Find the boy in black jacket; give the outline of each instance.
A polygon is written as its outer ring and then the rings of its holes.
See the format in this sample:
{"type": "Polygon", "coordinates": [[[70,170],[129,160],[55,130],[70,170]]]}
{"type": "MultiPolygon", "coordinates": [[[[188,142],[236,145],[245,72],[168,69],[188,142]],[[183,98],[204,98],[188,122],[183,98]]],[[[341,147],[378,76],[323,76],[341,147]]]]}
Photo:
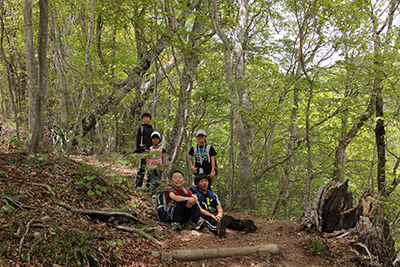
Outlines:
{"type": "Polygon", "coordinates": [[[206,221],[206,225],[212,232],[220,237],[224,237],[226,234],[226,228],[241,230],[246,230],[250,232],[253,232],[257,230],[257,228],[254,223],[251,219],[247,219],[239,220],[229,215],[223,215],[223,209],[217,195],[208,189],[209,181],[209,177],[205,174],[200,174],[195,176],[195,182],[196,186],[191,188],[191,191],[196,195],[197,195],[201,213],[202,213],[201,218],[206,221]]]}
{"type": "MultiPolygon", "coordinates": [[[[148,113],[144,113],[142,116],[142,120],[143,124],[139,127],[138,132],[136,139],[136,149],[135,153],[143,153],[147,151],[149,151],[149,149],[152,145],[151,133],[152,134],[153,133],[153,129],[150,123],[151,123],[151,115],[148,113]]],[[[135,188],[138,189],[142,187],[145,173],[146,165],[146,158],[141,158],[140,160],[139,169],[137,172],[135,179],[135,188]]]]}

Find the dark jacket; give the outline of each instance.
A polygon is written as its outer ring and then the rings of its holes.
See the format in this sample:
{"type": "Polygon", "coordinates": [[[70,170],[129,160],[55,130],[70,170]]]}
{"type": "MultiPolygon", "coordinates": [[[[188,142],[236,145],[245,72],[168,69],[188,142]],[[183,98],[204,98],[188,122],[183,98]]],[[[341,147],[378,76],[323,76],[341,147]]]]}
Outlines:
{"type": "Polygon", "coordinates": [[[141,151],[141,146],[140,148],[142,137],[142,126],[143,128],[143,143],[147,151],[152,145],[151,134],[153,133],[153,129],[151,125],[142,124],[138,129],[138,131],[136,139],[136,152],[141,153],[145,152],[143,151],[141,151]]]}

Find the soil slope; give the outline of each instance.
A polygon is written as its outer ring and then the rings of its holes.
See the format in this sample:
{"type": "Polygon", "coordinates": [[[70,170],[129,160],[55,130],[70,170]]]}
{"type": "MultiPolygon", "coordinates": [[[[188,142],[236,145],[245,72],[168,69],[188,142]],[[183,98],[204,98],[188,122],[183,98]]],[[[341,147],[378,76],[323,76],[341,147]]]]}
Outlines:
{"type": "Polygon", "coordinates": [[[0,215],[0,266],[165,266],[170,266],[160,258],[159,252],[169,252],[186,249],[235,247],[244,247],[265,244],[276,244],[279,248],[279,254],[271,256],[270,261],[262,261],[257,254],[195,261],[181,261],[173,260],[172,266],[350,266],[357,265],[351,262],[351,253],[346,252],[347,244],[351,239],[351,235],[338,241],[330,238],[324,238],[297,231],[298,222],[273,220],[237,211],[225,211],[238,219],[252,218],[259,229],[253,233],[228,230],[226,238],[220,239],[205,229],[198,232],[193,230],[194,224],[187,224],[181,232],[173,232],[170,227],[157,222],[152,201],[147,192],[134,190],[129,184],[135,172],[129,166],[98,160],[88,157],[48,155],[27,163],[25,151],[3,138],[0,148],[0,186],[1,190],[0,203],[2,208],[0,215]],[[134,216],[145,225],[123,216],[92,215],[79,211],[124,212],[134,216]],[[313,252],[312,240],[327,244],[313,252]],[[149,228],[145,235],[136,233],[129,230],[149,228]],[[162,247],[150,238],[145,238],[146,234],[153,236],[166,246],[162,247]],[[71,211],[62,206],[60,201],[76,208],[71,211]]]}

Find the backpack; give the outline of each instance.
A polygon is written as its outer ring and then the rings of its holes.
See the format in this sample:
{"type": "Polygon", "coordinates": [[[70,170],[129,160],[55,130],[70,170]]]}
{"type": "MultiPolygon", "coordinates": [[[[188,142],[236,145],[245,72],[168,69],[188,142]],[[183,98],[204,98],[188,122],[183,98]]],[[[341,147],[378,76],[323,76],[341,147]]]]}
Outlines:
{"type": "MultiPolygon", "coordinates": [[[[195,191],[195,195],[196,194],[198,198],[198,202],[201,203],[203,200],[203,194],[199,191],[197,186],[193,186],[191,189],[193,190],[191,191],[195,191]]],[[[214,198],[214,195],[211,190],[207,189],[208,195],[209,193],[210,198],[214,198]]]]}
{"type": "MultiPolygon", "coordinates": [[[[167,205],[167,194],[168,190],[172,190],[176,195],[176,190],[172,188],[168,188],[168,189],[164,191],[157,197],[156,206],[157,219],[163,222],[170,222],[172,219],[173,211],[175,207],[175,201],[171,199],[169,203],[167,205]]],[[[188,195],[188,192],[186,188],[183,188],[184,193],[188,195]]]]}
{"type": "MultiPolygon", "coordinates": [[[[211,159],[210,154],[210,152],[211,146],[207,144],[205,144],[206,148],[206,154],[208,159],[211,159]]],[[[218,167],[217,162],[215,157],[214,156],[215,170],[215,176],[218,175],[218,167]]],[[[196,153],[197,154],[201,154],[200,153],[196,151],[198,151],[197,146],[199,145],[194,145],[193,147],[194,155],[196,158],[197,159],[196,153]]],[[[202,165],[202,157],[199,155],[200,161],[200,165],[202,165]]]]}

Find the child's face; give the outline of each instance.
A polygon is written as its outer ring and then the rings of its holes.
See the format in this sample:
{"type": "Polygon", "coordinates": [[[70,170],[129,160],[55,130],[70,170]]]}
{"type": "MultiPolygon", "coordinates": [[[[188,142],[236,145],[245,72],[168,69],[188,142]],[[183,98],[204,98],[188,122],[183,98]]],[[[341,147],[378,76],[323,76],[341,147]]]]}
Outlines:
{"type": "Polygon", "coordinates": [[[178,189],[182,188],[185,181],[184,178],[181,173],[174,173],[172,176],[171,180],[171,184],[172,184],[174,188],[178,189]]]}
{"type": "Polygon", "coordinates": [[[204,143],[206,139],[206,136],[201,134],[197,136],[196,139],[197,139],[199,143],[204,143]]]}
{"type": "Polygon", "coordinates": [[[150,117],[146,116],[145,115],[142,119],[144,125],[145,124],[147,125],[150,124],[151,120],[150,117]]]}
{"type": "Polygon", "coordinates": [[[201,179],[198,184],[198,188],[199,186],[200,191],[205,193],[207,190],[209,183],[208,179],[206,177],[205,179],[201,179]]]}
{"type": "Polygon", "coordinates": [[[153,136],[155,137],[152,137],[152,142],[153,146],[158,146],[160,142],[160,140],[157,136],[153,136]]]}

